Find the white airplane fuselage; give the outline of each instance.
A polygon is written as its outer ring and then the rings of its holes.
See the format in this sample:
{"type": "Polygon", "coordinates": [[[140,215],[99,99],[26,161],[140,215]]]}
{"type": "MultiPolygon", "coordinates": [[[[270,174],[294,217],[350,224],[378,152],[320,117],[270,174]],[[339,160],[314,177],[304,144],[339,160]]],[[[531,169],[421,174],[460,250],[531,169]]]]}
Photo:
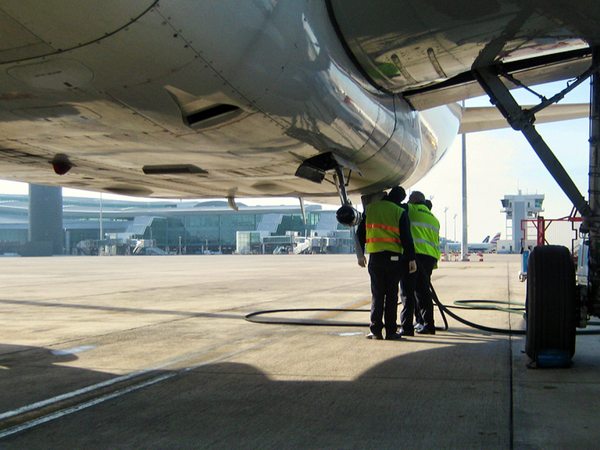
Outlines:
{"type": "Polygon", "coordinates": [[[304,160],[330,150],[356,164],[362,175],[350,174],[348,193],[371,193],[400,184],[409,186],[425,175],[451,145],[460,124],[460,109],[444,105],[418,114],[402,97],[376,88],[363,77],[345,50],[327,14],[324,1],[199,2],[190,0],[78,2],[70,1],[43,3],[36,7],[0,0],[0,22],[5,28],[0,55],[0,173],[3,178],[141,196],[181,198],[216,197],[292,196],[337,201],[336,188],[327,182],[319,184],[295,177],[295,171],[304,160]],[[71,169],[64,177],[54,174],[51,163],[71,169]]]}

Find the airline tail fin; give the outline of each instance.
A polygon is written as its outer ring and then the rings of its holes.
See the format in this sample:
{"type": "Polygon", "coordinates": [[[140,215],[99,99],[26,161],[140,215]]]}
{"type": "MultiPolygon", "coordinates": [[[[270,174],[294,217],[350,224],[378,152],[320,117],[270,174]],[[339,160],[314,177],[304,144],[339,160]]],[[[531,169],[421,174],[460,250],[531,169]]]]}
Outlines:
{"type": "Polygon", "coordinates": [[[501,235],[501,234],[499,231],[493,238],[491,242],[493,244],[497,244],[500,239],[501,235]]]}
{"type": "Polygon", "coordinates": [[[486,236],[482,242],[483,243],[488,243],[490,238],[489,234],[488,236],[486,236]]]}

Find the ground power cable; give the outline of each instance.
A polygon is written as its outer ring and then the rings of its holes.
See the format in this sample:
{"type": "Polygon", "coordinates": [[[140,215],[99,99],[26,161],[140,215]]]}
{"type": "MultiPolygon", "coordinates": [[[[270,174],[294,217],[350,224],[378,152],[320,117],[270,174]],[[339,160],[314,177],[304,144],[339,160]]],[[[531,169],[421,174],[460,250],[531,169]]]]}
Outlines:
{"type": "MultiPolygon", "coordinates": [[[[261,320],[258,316],[290,312],[370,312],[370,310],[364,309],[353,309],[351,310],[342,308],[338,309],[320,308],[306,308],[304,309],[283,309],[259,311],[251,313],[245,316],[245,320],[256,323],[268,324],[291,325],[322,326],[360,327],[369,326],[369,323],[346,322],[333,322],[328,320],[316,319],[286,319],[288,318],[261,320]]],[[[436,327],[436,331],[445,331],[449,329],[448,321],[445,314],[447,314],[465,325],[488,332],[508,334],[512,333],[521,334],[525,333],[512,330],[507,330],[487,327],[470,322],[451,312],[446,306],[442,304],[437,295],[430,280],[426,279],[434,302],[436,304],[441,315],[444,325],[443,327],[436,327]]],[[[461,302],[465,306],[461,309],[485,309],[469,305],[469,302],[494,302],[483,300],[463,300],[454,302],[457,303],[461,302]]],[[[424,280],[425,274],[419,271],[418,273],[424,280]]],[[[511,312],[515,312],[510,308],[503,308],[511,312]]]]}
{"type": "MultiPolygon", "coordinates": [[[[527,330],[504,329],[484,326],[467,320],[452,312],[450,308],[456,309],[479,310],[491,309],[526,316],[524,304],[490,300],[457,300],[453,303],[458,306],[448,307],[441,303],[431,283],[430,288],[433,300],[441,315],[444,323],[444,327],[436,327],[436,331],[445,331],[449,329],[446,314],[451,317],[469,327],[496,334],[506,334],[525,335],[527,330]],[[521,308],[502,307],[498,305],[517,305],[521,308]],[[475,305],[475,303],[487,306],[475,305]]],[[[354,327],[368,327],[370,323],[365,323],[342,321],[332,321],[324,319],[293,319],[287,318],[262,320],[259,316],[284,313],[307,312],[370,312],[370,309],[324,308],[303,308],[299,309],[280,309],[257,311],[249,314],[244,317],[249,322],[264,324],[290,325],[354,327]]],[[[595,335],[600,334],[600,330],[578,330],[577,335],[595,335]]],[[[600,322],[589,322],[587,325],[600,326],[600,322]]]]}

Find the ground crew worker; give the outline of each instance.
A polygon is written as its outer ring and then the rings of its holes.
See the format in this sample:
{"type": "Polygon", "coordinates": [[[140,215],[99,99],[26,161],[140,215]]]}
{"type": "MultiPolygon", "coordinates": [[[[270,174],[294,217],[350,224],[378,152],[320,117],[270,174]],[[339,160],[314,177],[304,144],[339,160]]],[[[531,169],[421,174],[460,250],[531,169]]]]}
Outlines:
{"type": "Polygon", "coordinates": [[[431,275],[440,257],[439,242],[439,222],[426,205],[426,200],[422,192],[413,191],[409,197],[408,212],[416,255],[417,272],[406,274],[401,281],[403,307],[401,313],[400,328],[400,334],[404,336],[414,336],[413,314],[417,317],[417,321],[422,321],[415,331],[420,334],[435,334],[432,294],[430,289],[431,275]]]}
{"type": "MultiPolygon", "coordinates": [[[[408,271],[415,272],[416,268],[414,247],[407,212],[398,205],[405,199],[405,190],[400,187],[395,187],[381,200],[370,204],[366,206],[362,221],[357,231],[357,236],[360,246],[369,254],[368,269],[371,280],[371,287],[372,295],[370,332],[367,336],[368,339],[383,339],[382,331],[385,326],[385,340],[395,340],[401,337],[398,331],[397,318],[399,282],[402,276],[404,265],[408,264],[408,271]]],[[[358,263],[362,268],[367,266],[366,256],[358,259],[358,263]]]]}

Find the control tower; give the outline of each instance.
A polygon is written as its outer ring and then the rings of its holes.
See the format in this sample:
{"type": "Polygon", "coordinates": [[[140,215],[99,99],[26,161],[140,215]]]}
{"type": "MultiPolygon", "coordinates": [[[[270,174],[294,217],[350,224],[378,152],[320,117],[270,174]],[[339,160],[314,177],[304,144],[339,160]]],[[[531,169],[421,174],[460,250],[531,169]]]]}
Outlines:
{"type": "Polygon", "coordinates": [[[508,250],[512,253],[518,253],[521,249],[521,240],[525,238],[524,232],[521,228],[521,220],[527,220],[536,219],[539,213],[544,211],[542,206],[545,196],[544,194],[527,194],[523,195],[519,189],[519,195],[505,195],[502,201],[503,211],[506,215],[506,238],[508,241],[508,250]]]}

